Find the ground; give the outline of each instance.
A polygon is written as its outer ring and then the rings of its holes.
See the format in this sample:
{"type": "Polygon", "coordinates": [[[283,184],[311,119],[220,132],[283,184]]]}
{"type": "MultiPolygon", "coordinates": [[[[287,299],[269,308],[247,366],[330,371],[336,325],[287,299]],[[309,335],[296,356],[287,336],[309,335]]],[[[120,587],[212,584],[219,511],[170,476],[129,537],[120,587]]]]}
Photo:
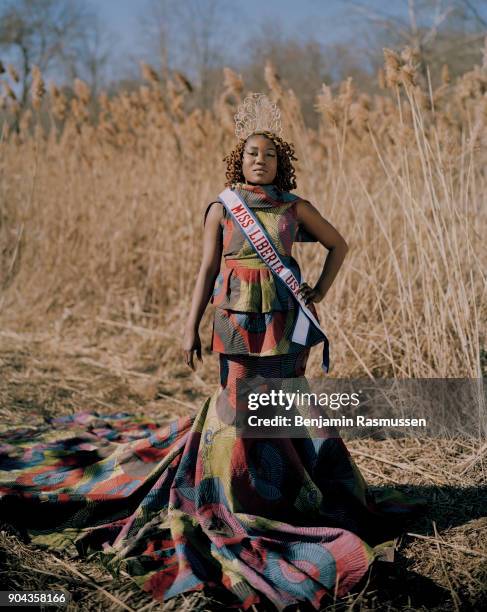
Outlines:
{"type": "MultiPolygon", "coordinates": [[[[427,497],[431,503],[426,514],[411,524],[397,542],[394,562],[377,562],[358,589],[344,600],[331,602],[322,610],[386,610],[404,612],[408,610],[487,610],[487,490],[486,486],[487,448],[478,439],[350,440],[346,445],[371,486],[392,486],[427,497]]],[[[159,360],[156,351],[136,352],[123,329],[118,336],[107,334],[106,341],[70,334],[4,331],[0,331],[0,422],[3,429],[43,420],[45,416],[67,414],[81,410],[143,412],[161,422],[196,410],[215,387],[205,381],[217,381],[217,360],[205,350],[204,361],[197,374],[192,373],[171,355],[159,360]]],[[[165,604],[152,601],[126,574],[113,575],[102,565],[44,551],[27,543],[8,526],[0,524],[0,577],[4,590],[52,590],[62,588],[70,592],[72,599],[67,610],[223,610],[228,608],[222,593],[208,592],[180,597],[165,604]]],[[[131,328],[130,333],[139,337],[139,342],[165,341],[151,337],[145,338],[143,329],[131,328]]]]}

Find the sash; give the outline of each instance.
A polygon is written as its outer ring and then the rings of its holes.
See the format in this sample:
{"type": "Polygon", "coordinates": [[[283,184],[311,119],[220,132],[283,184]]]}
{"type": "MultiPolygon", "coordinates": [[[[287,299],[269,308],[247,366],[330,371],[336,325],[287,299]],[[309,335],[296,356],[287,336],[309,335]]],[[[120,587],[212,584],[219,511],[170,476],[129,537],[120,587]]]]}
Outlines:
{"type": "Polygon", "coordinates": [[[322,368],[326,374],[329,370],[329,342],[317,319],[307,306],[303,297],[298,293],[300,284],[294,273],[282,260],[277,250],[265,230],[244,201],[237,193],[229,188],[227,188],[219,194],[219,200],[226,208],[240,228],[259,257],[292,294],[299,304],[299,310],[292,337],[293,342],[306,346],[310,325],[311,324],[324,335],[324,342],[322,368]]]}

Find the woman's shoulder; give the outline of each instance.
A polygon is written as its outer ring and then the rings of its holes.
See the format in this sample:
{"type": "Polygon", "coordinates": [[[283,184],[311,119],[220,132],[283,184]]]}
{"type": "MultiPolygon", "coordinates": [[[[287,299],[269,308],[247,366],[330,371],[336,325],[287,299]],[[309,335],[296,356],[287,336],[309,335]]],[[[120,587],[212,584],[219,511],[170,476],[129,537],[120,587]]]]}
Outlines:
{"type": "Polygon", "coordinates": [[[297,196],[293,208],[295,218],[298,224],[298,228],[295,237],[295,242],[317,242],[317,239],[304,228],[302,224],[302,213],[303,209],[314,208],[310,201],[302,197],[297,196]]]}
{"type": "Polygon", "coordinates": [[[207,206],[204,212],[203,226],[206,222],[207,217],[211,210],[211,215],[217,218],[221,221],[226,217],[226,210],[224,206],[221,201],[217,200],[212,200],[207,206]]]}
{"type": "Polygon", "coordinates": [[[311,202],[305,198],[298,195],[294,203],[294,208],[297,219],[301,222],[301,215],[306,213],[306,211],[312,210],[316,210],[315,206],[311,202]]]}
{"type": "Polygon", "coordinates": [[[292,194],[295,196],[294,203],[296,207],[300,207],[310,205],[311,203],[305,198],[299,195],[295,194],[292,194]]]}

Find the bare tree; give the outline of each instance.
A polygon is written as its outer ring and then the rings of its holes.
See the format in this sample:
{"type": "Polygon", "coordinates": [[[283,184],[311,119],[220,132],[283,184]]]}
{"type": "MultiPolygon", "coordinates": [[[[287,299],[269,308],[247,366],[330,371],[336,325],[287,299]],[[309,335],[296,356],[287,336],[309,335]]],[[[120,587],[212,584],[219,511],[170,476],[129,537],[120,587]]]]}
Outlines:
{"type": "Polygon", "coordinates": [[[75,44],[71,45],[64,49],[60,55],[60,61],[64,66],[68,76],[71,81],[78,77],[84,79],[90,87],[94,96],[98,92],[102,84],[108,80],[107,69],[112,58],[112,49],[115,43],[113,34],[104,30],[99,20],[93,16],[92,24],[86,33],[75,44]]]}
{"type": "Polygon", "coordinates": [[[478,60],[486,30],[486,22],[477,6],[476,0],[403,0],[401,13],[393,13],[373,7],[370,2],[365,3],[357,0],[349,0],[356,14],[363,22],[364,16],[369,27],[369,31],[365,33],[364,53],[368,55],[371,65],[375,68],[382,64],[382,56],[378,52],[382,46],[400,47],[409,46],[416,52],[420,62],[420,70],[425,78],[428,65],[434,73],[439,72],[438,68],[444,63],[449,63],[452,75],[461,73],[468,69],[478,60]]]}
{"type": "Polygon", "coordinates": [[[225,19],[235,18],[237,8],[222,0],[151,0],[145,13],[140,19],[140,33],[150,57],[149,61],[156,64],[162,71],[163,76],[167,78],[173,70],[180,70],[196,83],[198,89],[196,97],[201,105],[208,106],[218,84],[216,74],[219,73],[218,82],[221,78],[221,73],[217,71],[229,61],[228,40],[225,44],[225,19]]]}
{"type": "Polygon", "coordinates": [[[309,37],[302,41],[284,34],[284,30],[277,19],[271,29],[263,25],[254,35],[250,36],[243,48],[245,53],[238,69],[243,75],[245,84],[249,90],[262,91],[267,88],[265,81],[263,68],[269,60],[277,71],[284,87],[292,88],[301,102],[305,117],[309,120],[315,115],[313,109],[316,93],[320,89],[322,82],[331,80],[333,67],[326,52],[326,47],[313,38],[309,37]]]}
{"type": "Polygon", "coordinates": [[[108,57],[106,52],[99,52],[99,45],[95,54],[87,52],[93,49],[92,37],[94,30],[100,38],[101,33],[97,25],[96,15],[87,9],[86,5],[78,0],[12,0],[5,2],[0,14],[0,48],[12,53],[20,66],[22,91],[21,102],[25,107],[33,65],[37,65],[43,72],[56,69],[71,77],[76,76],[83,70],[85,58],[91,66],[91,73],[98,77],[102,64],[106,63],[108,57]],[[96,68],[92,68],[95,56],[96,68]]]}

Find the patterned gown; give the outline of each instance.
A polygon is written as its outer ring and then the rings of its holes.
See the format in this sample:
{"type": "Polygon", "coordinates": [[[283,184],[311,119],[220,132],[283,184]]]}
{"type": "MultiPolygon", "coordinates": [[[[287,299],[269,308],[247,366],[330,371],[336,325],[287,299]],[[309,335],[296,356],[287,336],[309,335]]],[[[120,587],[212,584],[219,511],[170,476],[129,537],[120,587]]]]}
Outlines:
{"type": "MultiPolygon", "coordinates": [[[[304,375],[310,347],[324,340],[319,334],[309,334],[309,346],[295,345],[290,338],[296,314],[295,304],[255,256],[227,215],[224,220],[224,265],[214,290],[215,318],[212,345],[220,360],[220,386],[195,414],[182,417],[163,427],[143,416],[120,413],[105,416],[90,411],[52,419],[43,427],[8,430],[0,434],[0,521],[13,524],[34,543],[56,549],[68,549],[80,555],[103,555],[108,563],[124,568],[153,599],[166,600],[180,594],[208,587],[225,590],[229,606],[246,609],[260,601],[281,610],[294,603],[309,602],[316,610],[330,597],[345,595],[358,584],[393,533],[395,517],[406,516],[421,503],[392,491],[373,496],[340,437],[247,439],[237,436],[234,417],[238,408],[236,382],[252,376],[291,378],[304,375]]],[[[300,272],[291,255],[292,242],[298,234],[295,211],[296,196],[278,191],[272,186],[253,190],[248,186],[247,200],[282,254],[300,272]]]]}
{"type": "MultiPolygon", "coordinates": [[[[291,338],[298,312],[297,303],[287,288],[274,275],[256,253],[240,229],[223,206],[223,266],[217,279],[211,301],[215,307],[212,347],[214,351],[229,355],[269,356],[295,354],[303,351],[303,345],[293,342],[291,338]]],[[[294,273],[300,281],[301,275],[298,264],[292,256],[292,246],[295,241],[311,240],[297,224],[295,203],[300,199],[296,195],[265,187],[238,184],[238,191],[266,231],[282,260],[294,273]]],[[[311,325],[306,345],[310,347],[323,341],[325,336],[311,325]]],[[[316,317],[315,305],[309,304],[310,309],[316,317]]]]}

